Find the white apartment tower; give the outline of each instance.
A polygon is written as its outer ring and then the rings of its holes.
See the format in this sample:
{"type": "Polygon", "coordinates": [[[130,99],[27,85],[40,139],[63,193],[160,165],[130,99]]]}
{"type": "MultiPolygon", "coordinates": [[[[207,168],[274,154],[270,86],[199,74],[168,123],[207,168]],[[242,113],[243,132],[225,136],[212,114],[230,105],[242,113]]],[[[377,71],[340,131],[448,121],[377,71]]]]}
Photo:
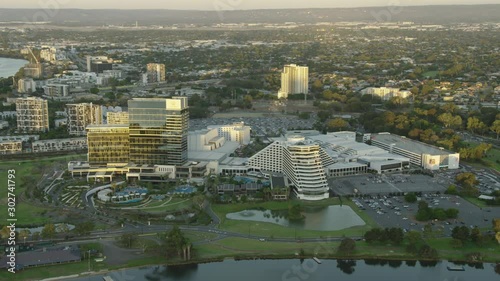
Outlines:
{"type": "Polygon", "coordinates": [[[47,100],[44,100],[40,98],[30,97],[26,98],[20,98],[16,100],[17,125],[18,131],[23,132],[44,132],[49,130],[48,104],[47,100]]]}
{"type": "Polygon", "coordinates": [[[87,133],[86,128],[89,125],[98,125],[102,124],[102,110],[100,105],[96,105],[91,103],[80,103],[78,104],[66,104],[67,108],[68,120],[67,125],[69,134],[75,136],[86,136],[87,133]]]}
{"type": "Polygon", "coordinates": [[[291,94],[308,94],[309,72],[307,66],[300,66],[293,64],[285,65],[283,71],[281,75],[281,88],[278,93],[278,98],[282,98],[286,99],[291,94]]]}

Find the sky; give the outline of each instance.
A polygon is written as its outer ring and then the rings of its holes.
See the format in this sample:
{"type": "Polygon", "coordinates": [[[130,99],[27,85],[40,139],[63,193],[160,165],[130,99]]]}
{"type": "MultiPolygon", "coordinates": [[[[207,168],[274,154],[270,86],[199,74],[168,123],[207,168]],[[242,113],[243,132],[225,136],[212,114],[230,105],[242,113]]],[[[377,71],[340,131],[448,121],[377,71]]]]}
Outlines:
{"type": "Polygon", "coordinates": [[[500,0],[145,0],[141,1],[133,0],[1,0],[0,8],[21,8],[44,9],[72,8],[91,9],[168,9],[191,10],[235,10],[258,9],[295,8],[323,8],[346,7],[387,6],[440,5],[479,4],[500,4],[500,0]]]}

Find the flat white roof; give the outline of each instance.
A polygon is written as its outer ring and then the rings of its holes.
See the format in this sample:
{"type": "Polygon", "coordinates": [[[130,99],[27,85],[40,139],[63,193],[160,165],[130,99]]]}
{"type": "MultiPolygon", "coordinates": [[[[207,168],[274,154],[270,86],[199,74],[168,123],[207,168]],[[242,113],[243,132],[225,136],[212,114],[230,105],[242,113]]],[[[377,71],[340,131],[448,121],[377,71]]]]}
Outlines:
{"type": "Polygon", "coordinates": [[[393,145],[398,148],[415,153],[420,154],[443,155],[455,154],[455,152],[450,151],[443,149],[411,139],[396,135],[383,133],[384,134],[373,134],[371,139],[384,143],[388,145],[393,145]]]}

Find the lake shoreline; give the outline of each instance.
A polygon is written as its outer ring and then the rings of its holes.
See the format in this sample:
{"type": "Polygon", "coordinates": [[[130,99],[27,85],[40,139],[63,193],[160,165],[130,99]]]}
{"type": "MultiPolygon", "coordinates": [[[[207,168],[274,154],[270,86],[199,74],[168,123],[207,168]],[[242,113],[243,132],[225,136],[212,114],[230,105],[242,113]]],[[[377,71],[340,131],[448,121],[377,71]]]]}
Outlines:
{"type": "MultiPolygon", "coordinates": [[[[132,266],[118,267],[113,269],[98,271],[100,272],[83,272],[68,276],[63,276],[40,280],[40,281],[49,280],[64,280],[68,278],[78,278],[92,276],[105,275],[113,272],[117,272],[125,270],[141,269],[145,267],[164,266],[181,266],[206,264],[215,263],[220,263],[226,260],[243,261],[250,261],[261,260],[265,261],[280,260],[295,260],[299,261],[302,259],[310,259],[314,258],[310,256],[300,257],[292,255],[284,255],[282,256],[267,256],[251,257],[247,256],[243,257],[235,257],[213,258],[188,261],[179,261],[161,264],[156,263],[132,266]]],[[[406,262],[420,262],[437,263],[429,267],[434,267],[441,262],[446,262],[458,265],[489,264],[493,266],[498,262],[491,261],[473,262],[461,260],[433,259],[426,259],[410,258],[402,259],[399,257],[393,257],[393,258],[385,256],[383,258],[379,258],[376,256],[370,256],[362,257],[358,256],[354,257],[350,256],[340,256],[336,257],[323,257],[319,260],[343,260],[364,261],[368,260],[379,261],[385,261],[389,262],[394,261],[405,263],[406,262]]]]}

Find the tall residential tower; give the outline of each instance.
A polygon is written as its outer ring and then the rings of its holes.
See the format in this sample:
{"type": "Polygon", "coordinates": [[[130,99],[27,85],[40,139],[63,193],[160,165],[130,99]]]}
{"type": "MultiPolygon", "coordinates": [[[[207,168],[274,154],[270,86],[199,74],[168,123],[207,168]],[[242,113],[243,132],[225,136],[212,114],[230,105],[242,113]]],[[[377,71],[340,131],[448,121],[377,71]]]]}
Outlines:
{"type": "Polygon", "coordinates": [[[23,132],[44,132],[49,130],[48,104],[47,100],[44,100],[40,98],[30,97],[26,98],[20,98],[16,100],[17,125],[18,131],[23,132]]]}
{"type": "Polygon", "coordinates": [[[308,94],[308,88],[309,78],[308,66],[300,66],[293,64],[289,65],[285,65],[284,69],[281,75],[281,88],[278,93],[278,98],[288,98],[288,95],[293,94],[308,94]]]}

